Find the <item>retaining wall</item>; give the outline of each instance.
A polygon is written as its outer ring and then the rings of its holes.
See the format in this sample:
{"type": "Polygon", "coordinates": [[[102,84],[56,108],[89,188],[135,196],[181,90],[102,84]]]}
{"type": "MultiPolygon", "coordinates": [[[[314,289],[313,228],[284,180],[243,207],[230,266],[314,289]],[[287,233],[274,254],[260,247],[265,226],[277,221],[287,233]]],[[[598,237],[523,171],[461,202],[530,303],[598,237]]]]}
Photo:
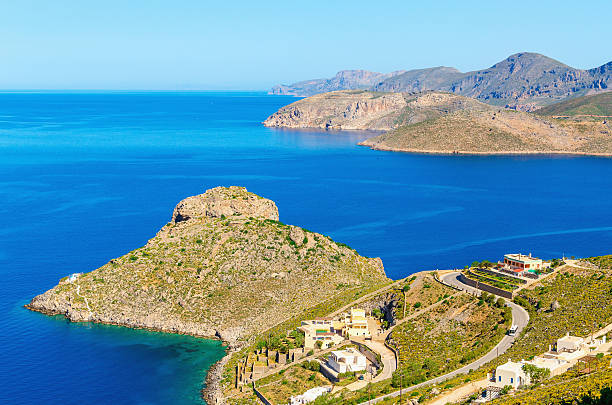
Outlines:
{"type": "Polygon", "coordinates": [[[262,393],[257,390],[254,384],[253,385],[253,390],[259,399],[261,400],[264,405],[273,405],[262,393]]]}
{"type": "Polygon", "coordinates": [[[461,282],[469,286],[479,289],[479,290],[488,292],[511,300],[513,297],[513,293],[481,282],[467,278],[464,274],[460,274],[458,278],[461,282]]]}
{"type": "Polygon", "coordinates": [[[526,280],[504,272],[498,272],[487,269],[482,268],[478,268],[478,270],[486,274],[492,275],[493,276],[497,276],[502,278],[504,277],[508,277],[508,278],[516,281],[522,284],[526,284],[528,280],[526,280]]]}

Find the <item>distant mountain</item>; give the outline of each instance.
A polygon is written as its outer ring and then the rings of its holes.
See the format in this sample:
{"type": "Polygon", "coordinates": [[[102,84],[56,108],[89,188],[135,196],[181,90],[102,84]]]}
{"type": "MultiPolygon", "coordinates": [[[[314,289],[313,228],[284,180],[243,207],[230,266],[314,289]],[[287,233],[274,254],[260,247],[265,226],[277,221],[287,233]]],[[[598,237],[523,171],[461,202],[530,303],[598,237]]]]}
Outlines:
{"type": "Polygon", "coordinates": [[[576,117],[608,117],[612,117],[612,91],[580,97],[573,98],[542,108],[537,110],[535,114],[542,115],[576,117]]]}
{"type": "Polygon", "coordinates": [[[285,95],[290,95],[306,97],[321,93],[339,90],[356,89],[366,89],[371,87],[375,84],[402,73],[405,71],[394,72],[385,74],[363,70],[345,70],[338,72],[332,79],[316,79],[299,82],[291,85],[280,85],[273,87],[268,94],[285,95]]]}
{"type": "Polygon", "coordinates": [[[391,73],[387,76],[370,72],[366,80],[339,80],[343,71],[331,79],[302,82],[289,86],[277,86],[270,93],[275,94],[289,94],[301,96],[308,96],[326,91],[352,89],[365,89],[368,81],[380,77],[368,88],[373,91],[390,92],[419,92],[430,90],[449,92],[475,98],[490,104],[529,111],[575,96],[581,96],[607,89],[612,85],[612,62],[587,70],[576,69],[543,55],[535,53],[517,53],[486,69],[464,73],[452,67],[439,67],[391,73]]]}

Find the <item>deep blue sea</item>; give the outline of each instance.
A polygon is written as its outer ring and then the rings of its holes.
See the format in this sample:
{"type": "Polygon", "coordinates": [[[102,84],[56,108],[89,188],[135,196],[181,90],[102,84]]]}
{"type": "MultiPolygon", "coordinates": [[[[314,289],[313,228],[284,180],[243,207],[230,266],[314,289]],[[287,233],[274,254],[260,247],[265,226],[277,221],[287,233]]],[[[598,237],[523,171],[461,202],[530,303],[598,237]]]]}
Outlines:
{"type": "Polygon", "coordinates": [[[357,249],[361,254],[382,257],[388,275],[395,279],[423,269],[460,267],[477,259],[497,260],[506,252],[530,253],[548,258],[564,255],[585,256],[612,253],[612,158],[549,156],[534,157],[434,156],[375,151],[355,145],[366,133],[274,130],[259,125],[268,115],[295,98],[251,93],[126,93],[29,93],[0,93],[0,404],[200,404],[199,392],[208,367],[223,355],[223,347],[216,341],[108,326],[69,323],[61,317],[49,317],[22,309],[31,297],[52,287],[66,274],[93,270],[111,259],[143,245],[168,220],[177,201],[219,185],[240,185],[277,202],[282,221],[328,235],[357,249]]]}

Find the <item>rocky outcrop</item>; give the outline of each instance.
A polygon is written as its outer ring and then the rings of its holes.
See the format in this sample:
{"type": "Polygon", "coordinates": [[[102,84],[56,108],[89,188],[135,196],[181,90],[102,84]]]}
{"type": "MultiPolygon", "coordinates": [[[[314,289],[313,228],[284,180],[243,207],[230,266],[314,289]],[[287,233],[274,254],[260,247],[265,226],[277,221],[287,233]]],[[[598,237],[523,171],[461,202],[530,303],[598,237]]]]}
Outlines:
{"type": "Polygon", "coordinates": [[[97,270],[77,276],[76,280],[64,279],[55,287],[33,299],[27,308],[50,314],[62,314],[74,321],[90,321],[210,337],[217,337],[229,343],[230,347],[239,346],[251,337],[327,299],[348,289],[367,288],[387,281],[381,261],[360,256],[353,250],[322,235],[278,222],[278,211],[274,202],[251,193],[240,187],[217,188],[184,200],[175,207],[172,221],[161,229],[145,246],[111,261],[97,270]]]}
{"type": "Polygon", "coordinates": [[[262,198],[252,193],[248,193],[245,189],[241,187],[232,186],[228,188],[222,187],[214,188],[203,194],[186,198],[177,205],[172,216],[172,221],[176,223],[187,220],[208,217],[215,218],[240,216],[249,217],[254,217],[275,220],[279,219],[278,209],[273,201],[262,198]]]}

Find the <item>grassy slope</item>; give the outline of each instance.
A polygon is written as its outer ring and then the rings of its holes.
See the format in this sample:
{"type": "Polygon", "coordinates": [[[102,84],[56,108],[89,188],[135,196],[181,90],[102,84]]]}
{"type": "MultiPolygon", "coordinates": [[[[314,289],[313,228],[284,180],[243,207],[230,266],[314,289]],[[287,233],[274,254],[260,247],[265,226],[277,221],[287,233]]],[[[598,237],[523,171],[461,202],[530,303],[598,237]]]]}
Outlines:
{"type": "Polygon", "coordinates": [[[503,357],[518,360],[547,351],[549,345],[568,332],[578,336],[584,336],[612,322],[612,307],[608,304],[612,296],[612,276],[607,272],[574,268],[569,268],[541,282],[539,286],[529,290],[522,290],[519,295],[530,301],[530,322],[526,329],[523,337],[516,342],[503,357]],[[561,306],[552,312],[548,311],[555,300],[561,306]]]}
{"type": "Polygon", "coordinates": [[[562,116],[591,115],[606,116],[612,116],[612,92],[606,92],[597,94],[584,96],[570,99],[542,108],[535,112],[539,115],[562,116]]]}
{"type": "Polygon", "coordinates": [[[420,382],[454,370],[489,351],[503,336],[507,329],[502,316],[503,310],[492,305],[483,303],[479,305],[476,299],[468,295],[460,295],[445,300],[441,305],[422,315],[399,326],[393,331],[392,339],[400,354],[400,365],[397,373],[405,377],[404,386],[420,382]]]}
{"type": "Polygon", "coordinates": [[[554,149],[549,143],[533,138],[524,137],[505,129],[486,124],[482,118],[476,118],[481,112],[473,113],[463,112],[431,119],[411,125],[403,126],[394,131],[369,139],[366,144],[384,148],[425,151],[451,152],[455,151],[474,152],[536,151],[542,151],[554,149]]]}

